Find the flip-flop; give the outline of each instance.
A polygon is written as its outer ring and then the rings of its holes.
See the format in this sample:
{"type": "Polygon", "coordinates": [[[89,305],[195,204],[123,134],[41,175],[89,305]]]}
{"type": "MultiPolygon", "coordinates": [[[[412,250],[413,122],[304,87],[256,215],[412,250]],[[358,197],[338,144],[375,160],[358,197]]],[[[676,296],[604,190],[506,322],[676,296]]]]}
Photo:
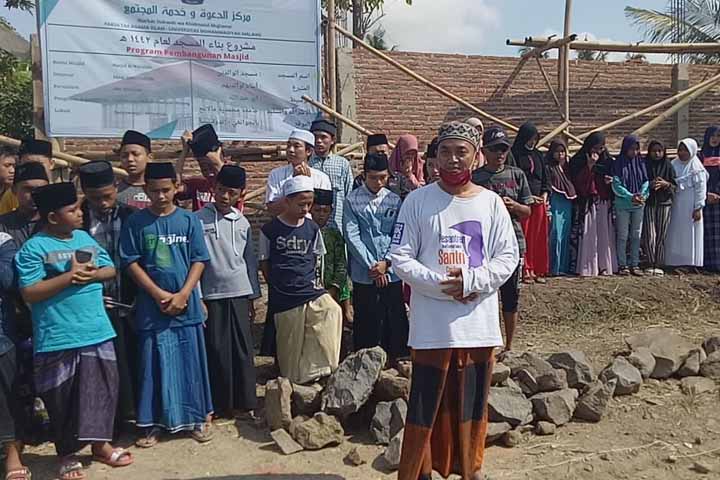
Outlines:
{"type": "Polygon", "coordinates": [[[131,452],[127,450],[120,448],[115,448],[109,457],[93,455],[92,459],[97,462],[102,463],[113,468],[118,468],[127,466],[133,463],[133,458],[131,452]],[[121,461],[124,457],[126,461],[121,461]]]}
{"type": "Polygon", "coordinates": [[[210,425],[204,422],[199,428],[194,429],[191,433],[192,438],[199,443],[203,444],[211,441],[213,437],[210,425]]]}
{"type": "Polygon", "coordinates": [[[86,480],[86,475],[82,463],[78,461],[75,461],[62,464],[59,470],[59,476],[60,480],[86,480]],[[79,475],[69,476],[74,473],[79,473],[79,475]]]}
{"type": "Polygon", "coordinates": [[[157,445],[159,442],[161,434],[161,430],[157,428],[151,428],[145,436],[140,438],[136,440],[135,445],[140,448],[151,448],[157,445]]]}
{"type": "Polygon", "coordinates": [[[32,476],[31,472],[26,466],[21,469],[14,470],[6,472],[5,480],[31,480],[32,476]]]}

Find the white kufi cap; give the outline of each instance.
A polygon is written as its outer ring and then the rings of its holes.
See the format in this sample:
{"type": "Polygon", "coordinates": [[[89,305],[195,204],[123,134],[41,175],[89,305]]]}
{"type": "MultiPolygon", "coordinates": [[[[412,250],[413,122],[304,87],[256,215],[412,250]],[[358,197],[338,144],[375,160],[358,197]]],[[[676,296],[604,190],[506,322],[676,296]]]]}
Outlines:
{"type": "Polygon", "coordinates": [[[293,139],[302,141],[310,145],[315,145],[315,138],[314,134],[309,131],[301,129],[294,129],[290,134],[289,139],[293,139]]]}
{"type": "Polygon", "coordinates": [[[283,192],[284,196],[288,196],[296,193],[303,192],[314,192],[314,183],[311,177],[304,175],[298,175],[291,178],[284,183],[283,188],[283,192]]]}

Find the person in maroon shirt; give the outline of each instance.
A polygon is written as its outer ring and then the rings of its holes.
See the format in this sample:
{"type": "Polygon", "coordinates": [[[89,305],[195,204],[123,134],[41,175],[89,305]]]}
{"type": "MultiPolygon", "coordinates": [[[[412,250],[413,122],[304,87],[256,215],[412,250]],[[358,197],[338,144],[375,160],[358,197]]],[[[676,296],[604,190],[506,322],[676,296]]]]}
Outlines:
{"type": "MultiPolygon", "coordinates": [[[[185,131],[181,137],[182,147],[182,152],[176,166],[181,184],[180,192],[177,198],[180,201],[192,201],[192,210],[197,211],[201,209],[207,204],[214,202],[214,197],[213,193],[216,175],[226,163],[233,163],[225,157],[222,144],[217,135],[212,125],[206,124],[191,132],[185,131]],[[185,177],[184,172],[185,162],[191,151],[201,170],[201,176],[185,177]]],[[[243,207],[241,198],[236,207],[242,211],[243,207]]]]}

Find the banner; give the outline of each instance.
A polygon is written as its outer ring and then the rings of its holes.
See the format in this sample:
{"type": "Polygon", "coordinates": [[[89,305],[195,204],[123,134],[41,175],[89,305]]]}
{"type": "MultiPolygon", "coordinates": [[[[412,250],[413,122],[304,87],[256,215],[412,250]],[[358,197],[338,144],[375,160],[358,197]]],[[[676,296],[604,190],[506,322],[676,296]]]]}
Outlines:
{"type": "Polygon", "coordinates": [[[128,129],[138,130],[154,138],[174,138],[205,123],[212,123],[222,139],[285,141],[292,128],[309,126],[317,112],[300,97],[321,98],[321,67],[320,0],[167,0],[134,2],[122,0],[40,0],[38,5],[44,87],[46,133],[55,137],[119,137],[128,129]]]}

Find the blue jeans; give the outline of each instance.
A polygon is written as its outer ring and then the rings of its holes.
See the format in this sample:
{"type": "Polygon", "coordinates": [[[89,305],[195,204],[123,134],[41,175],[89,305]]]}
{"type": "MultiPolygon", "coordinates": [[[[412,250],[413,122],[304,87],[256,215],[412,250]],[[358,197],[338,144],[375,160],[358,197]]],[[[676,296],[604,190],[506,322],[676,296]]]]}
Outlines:
{"type": "Polygon", "coordinates": [[[628,267],[634,268],[639,266],[639,254],[644,211],[644,207],[640,207],[629,210],[616,209],[616,246],[619,268],[628,267]],[[630,257],[628,263],[628,251],[627,244],[629,239],[630,241],[630,257]]]}

